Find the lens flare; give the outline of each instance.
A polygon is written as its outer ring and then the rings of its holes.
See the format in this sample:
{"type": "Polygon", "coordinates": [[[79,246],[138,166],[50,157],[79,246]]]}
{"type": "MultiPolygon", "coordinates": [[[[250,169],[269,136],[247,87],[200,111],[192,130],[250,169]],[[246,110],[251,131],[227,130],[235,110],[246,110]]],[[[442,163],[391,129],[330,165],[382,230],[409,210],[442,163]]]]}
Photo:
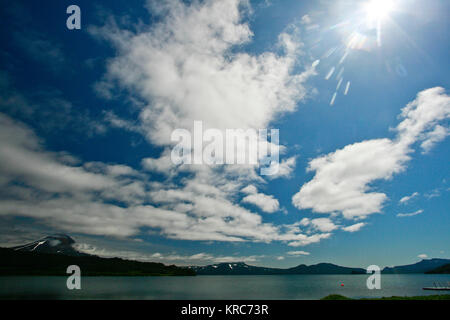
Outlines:
{"type": "Polygon", "coordinates": [[[394,4],[392,0],[372,0],[366,4],[365,9],[367,16],[368,20],[378,20],[382,19],[388,15],[392,10],[394,6],[394,4]]]}

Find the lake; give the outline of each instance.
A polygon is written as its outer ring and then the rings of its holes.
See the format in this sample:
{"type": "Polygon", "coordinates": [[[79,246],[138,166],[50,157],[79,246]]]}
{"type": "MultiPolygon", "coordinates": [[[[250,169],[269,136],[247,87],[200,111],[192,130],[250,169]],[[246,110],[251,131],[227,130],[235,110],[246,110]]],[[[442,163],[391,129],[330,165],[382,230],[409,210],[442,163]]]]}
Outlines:
{"type": "Polygon", "coordinates": [[[385,275],[381,274],[381,290],[369,290],[366,286],[367,275],[280,275],[246,276],[206,276],[184,277],[81,277],[81,290],[68,290],[66,286],[67,277],[24,276],[20,277],[0,277],[0,298],[5,299],[152,299],[238,299],[319,299],[330,294],[339,294],[354,298],[392,296],[410,296],[448,293],[448,291],[426,291],[421,289],[426,286],[432,286],[434,282],[447,283],[450,279],[450,275],[405,274],[397,275],[385,275]]]}

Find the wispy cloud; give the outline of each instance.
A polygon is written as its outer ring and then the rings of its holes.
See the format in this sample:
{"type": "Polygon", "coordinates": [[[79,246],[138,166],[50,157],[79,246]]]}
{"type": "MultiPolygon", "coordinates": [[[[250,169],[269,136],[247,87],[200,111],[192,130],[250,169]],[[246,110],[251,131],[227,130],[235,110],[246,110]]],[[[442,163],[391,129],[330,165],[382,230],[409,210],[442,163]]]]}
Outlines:
{"type": "Polygon", "coordinates": [[[405,204],[407,203],[412,199],[418,196],[420,194],[417,192],[412,193],[411,195],[402,197],[399,201],[400,204],[405,204]]]}
{"type": "Polygon", "coordinates": [[[421,209],[414,212],[408,213],[399,213],[398,212],[397,217],[409,217],[421,214],[424,210],[421,209]]]}
{"type": "Polygon", "coordinates": [[[75,244],[75,248],[81,252],[108,258],[117,257],[125,259],[147,262],[153,262],[157,261],[171,264],[176,263],[180,265],[189,265],[213,263],[236,262],[244,262],[251,263],[256,262],[265,257],[264,255],[238,256],[231,256],[215,255],[202,252],[193,254],[163,253],[158,252],[150,253],[145,253],[137,251],[127,250],[114,250],[96,247],[96,246],[85,243],[75,244]]]}
{"type": "Polygon", "coordinates": [[[310,255],[310,253],[305,251],[288,251],[287,254],[293,256],[309,255],[310,255]]]}
{"type": "Polygon", "coordinates": [[[354,233],[353,232],[361,231],[359,230],[367,224],[365,223],[362,222],[358,223],[345,227],[342,228],[343,231],[354,233]]]}

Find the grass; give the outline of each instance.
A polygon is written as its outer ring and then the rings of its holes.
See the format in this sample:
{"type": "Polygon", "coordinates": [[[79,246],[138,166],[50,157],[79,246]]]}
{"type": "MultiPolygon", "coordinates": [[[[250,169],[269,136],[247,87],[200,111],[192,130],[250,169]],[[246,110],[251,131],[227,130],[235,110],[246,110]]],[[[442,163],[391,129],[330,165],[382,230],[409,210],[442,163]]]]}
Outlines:
{"type": "Polygon", "coordinates": [[[450,295],[436,295],[416,296],[408,297],[394,296],[390,297],[374,298],[353,299],[340,295],[336,294],[332,294],[325,297],[320,300],[450,300],[450,295]]]}

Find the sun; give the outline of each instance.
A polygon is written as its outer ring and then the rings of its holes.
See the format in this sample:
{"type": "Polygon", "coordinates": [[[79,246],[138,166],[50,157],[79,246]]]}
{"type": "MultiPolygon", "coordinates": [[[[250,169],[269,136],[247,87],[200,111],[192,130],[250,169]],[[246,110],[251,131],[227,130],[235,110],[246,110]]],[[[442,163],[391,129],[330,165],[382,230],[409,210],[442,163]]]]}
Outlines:
{"type": "Polygon", "coordinates": [[[389,15],[389,13],[393,10],[394,6],[394,4],[393,0],[370,0],[365,6],[365,10],[367,15],[367,19],[370,20],[375,21],[380,20],[384,18],[389,15]]]}

